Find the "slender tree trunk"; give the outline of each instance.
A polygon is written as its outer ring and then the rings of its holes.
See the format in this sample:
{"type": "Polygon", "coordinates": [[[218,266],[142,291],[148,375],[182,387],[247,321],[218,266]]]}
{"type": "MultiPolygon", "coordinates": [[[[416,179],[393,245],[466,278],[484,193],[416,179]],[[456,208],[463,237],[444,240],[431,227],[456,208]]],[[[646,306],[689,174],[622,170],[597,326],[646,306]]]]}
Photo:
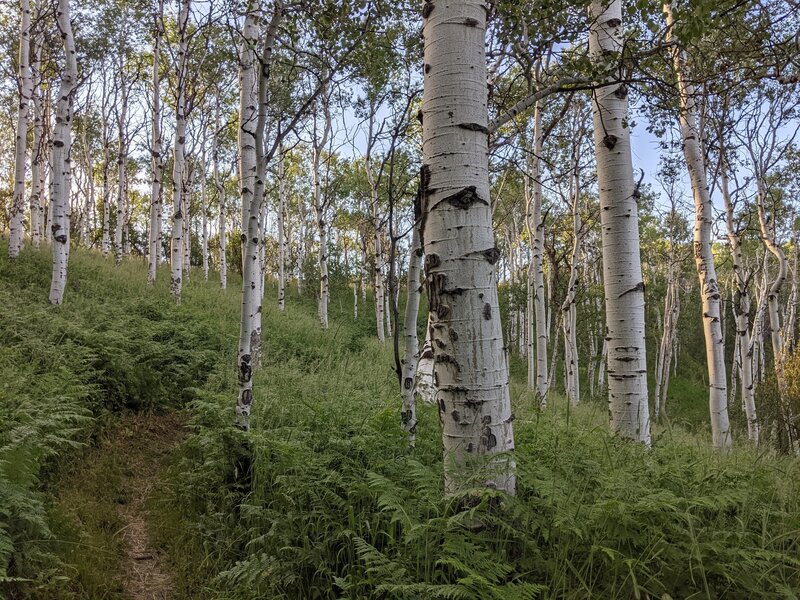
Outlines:
{"type": "MultiPolygon", "coordinates": [[[[721,326],[721,312],[720,308],[721,292],[717,278],[712,249],[711,229],[713,221],[713,208],[707,184],[699,124],[699,115],[694,88],[687,78],[685,54],[677,45],[671,49],[680,97],[680,113],[679,117],[685,158],[688,166],[695,204],[694,245],[695,262],[700,285],[702,317],[709,379],[709,404],[713,447],[726,449],[731,446],[732,440],[727,407],[727,386],[724,344],[721,326]]],[[[665,5],[665,12],[667,16],[668,40],[673,41],[674,20],[670,5],[665,5]]]]}
{"type": "Polygon", "coordinates": [[[17,112],[17,123],[15,149],[14,187],[13,192],[10,219],[9,258],[16,259],[23,245],[24,233],[25,198],[25,183],[27,159],[27,139],[29,115],[29,105],[33,92],[33,81],[29,62],[31,43],[31,17],[29,0],[20,0],[21,19],[19,43],[19,102],[17,112]]]}
{"type": "Polygon", "coordinates": [[[288,252],[288,242],[285,230],[286,208],[286,181],[285,152],[282,144],[279,149],[278,164],[278,171],[277,175],[279,190],[279,202],[277,219],[278,237],[278,304],[280,312],[285,310],[286,286],[285,265],[288,252]]]}
{"type": "Polygon", "coordinates": [[[61,305],[66,285],[70,243],[70,230],[69,197],[71,176],[70,169],[70,153],[72,142],[71,135],[74,94],[78,75],[74,41],[71,24],[69,0],[59,0],[57,10],[57,23],[62,37],[65,55],[65,65],[59,89],[56,117],[56,123],[53,136],[51,187],[50,191],[52,216],[53,266],[49,299],[52,304],[61,305]]]}
{"type": "Polygon", "coordinates": [[[30,221],[31,233],[32,246],[39,249],[42,236],[43,206],[42,192],[44,188],[45,166],[45,156],[43,112],[42,102],[43,84],[41,72],[42,34],[37,32],[34,36],[32,48],[33,56],[31,67],[33,84],[32,95],[34,116],[33,121],[33,143],[31,165],[30,221]]]}
{"type": "MultiPolygon", "coordinates": [[[[755,403],[755,388],[752,371],[753,363],[753,349],[750,337],[750,297],[749,288],[750,274],[745,270],[739,233],[734,226],[734,212],[733,203],[730,195],[726,161],[723,157],[721,168],[721,187],[726,213],[727,234],[733,260],[733,267],[736,289],[734,296],[733,309],[735,313],[739,372],[741,383],[742,404],[747,418],[748,438],[754,445],[759,443],[760,428],[755,403]]],[[[724,157],[725,150],[721,146],[720,152],[724,157]]]]}
{"type": "Polygon", "coordinates": [[[758,172],[756,176],[757,190],[757,205],[759,222],[762,240],[768,251],[778,260],[778,272],[766,290],[766,302],[769,325],[770,337],[773,353],[773,366],[779,390],[779,409],[782,422],[781,426],[785,432],[788,449],[794,449],[797,441],[797,435],[793,410],[788,400],[787,383],[784,368],[785,355],[783,338],[779,312],[779,298],[788,275],[788,262],[784,253],[777,241],[774,229],[767,222],[765,207],[767,189],[763,174],[758,172]]]}
{"type": "Polygon", "coordinates": [[[317,140],[316,115],[314,121],[313,159],[312,182],[314,207],[319,240],[318,261],[320,280],[319,284],[318,315],[322,328],[327,329],[329,325],[328,320],[329,288],[328,261],[328,227],[325,214],[328,202],[327,198],[324,198],[321,183],[321,172],[322,154],[328,143],[332,126],[331,113],[326,95],[323,91],[323,99],[324,125],[321,139],[317,140]]]}
{"type": "Polygon", "coordinates": [[[566,379],[566,390],[567,396],[573,406],[577,406],[580,400],[579,361],[576,332],[577,324],[577,303],[578,268],[580,259],[583,230],[583,226],[580,214],[580,184],[578,158],[577,153],[575,159],[574,186],[572,203],[573,233],[573,247],[570,262],[570,276],[567,287],[567,293],[561,308],[562,312],[562,324],[564,336],[565,356],[564,360],[566,379]]]}
{"type": "MultiPolygon", "coordinates": [[[[639,247],[638,214],[631,156],[627,90],[626,85],[611,80],[594,92],[593,103],[594,131],[600,204],[607,331],[609,410],[612,430],[624,437],[638,441],[649,447],[651,442],[647,384],[644,290],[639,247]]],[[[622,4],[620,0],[612,0],[608,4],[597,0],[590,4],[590,54],[595,62],[600,63],[611,57],[618,56],[622,48],[622,4]]]]}
{"type": "Polygon", "coordinates": [[[191,274],[191,253],[192,249],[191,244],[192,223],[191,214],[191,204],[194,188],[194,170],[196,166],[192,161],[188,161],[184,154],[184,168],[185,178],[182,189],[183,195],[182,201],[183,243],[182,247],[183,255],[182,263],[183,279],[188,282],[191,274]]]}
{"type": "Polygon", "coordinates": [[[538,101],[534,108],[534,143],[533,152],[529,157],[526,178],[526,193],[527,199],[526,224],[532,249],[528,272],[528,295],[529,299],[527,319],[528,367],[528,389],[535,389],[541,407],[546,408],[549,385],[547,354],[548,334],[546,320],[543,259],[544,243],[544,231],[542,219],[542,194],[540,158],[543,146],[541,105],[538,101]]]}
{"type": "Polygon", "coordinates": [[[220,180],[219,163],[219,143],[220,127],[219,100],[216,107],[215,129],[215,133],[212,140],[213,146],[212,152],[213,168],[213,179],[218,201],[219,215],[218,228],[219,226],[219,259],[220,281],[221,289],[227,289],[227,232],[226,203],[224,183],[220,180]]]}
{"type": "Polygon", "coordinates": [[[240,120],[239,127],[240,173],[242,204],[242,242],[243,264],[242,303],[238,357],[237,361],[239,390],[236,407],[237,426],[245,430],[250,430],[250,419],[253,397],[253,369],[258,363],[261,341],[261,325],[257,317],[261,311],[260,283],[263,279],[260,257],[262,226],[260,215],[264,181],[261,177],[265,170],[263,139],[266,115],[266,101],[267,79],[277,28],[282,16],[282,3],[276,3],[273,16],[266,33],[260,74],[256,71],[257,62],[256,51],[260,5],[254,0],[248,3],[245,18],[240,55],[240,120]]]}
{"type": "Polygon", "coordinates": [[[162,152],[160,82],[160,67],[161,45],[164,32],[163,19],[164,0],[158,0],[158,8],[154,15],[154,36],[152,86],[152,110],[151,121],[152,135],[151,158],[151,172],[152,178],[150,204],[150,221],[148,243],[148,285],[154,285],[157,277],[157,268],[161,253],[161,231],[163,198],[162,183],[164,166],[162,152]]]}
{"type": "MultiPolygon", "coordinates": [[[[104,110],[102,129],[103,151],[103,171],[102,175],[103,195],[103,216],[102,231],[101,252],[104,257],[108,255],[111,246],[110,223],[110,155],[110,140],[108,124],[109,118],[107,118],[104,110]]],[[[105,88],[103,92],[105,98],[105,88]]]]}
{"type": "Polygon", "coordinates": [[[180,11],[178,15],[178,34],[179,38],[176,62],[177,75],[176,92],[176,125],[174,145],[172,234],[170,254],[171,278],[171,292],[176,302],[180,304],[184,271],[184,214],[183,210],[184,194],[185,149],[186,139],[186,91],[188,51],[188,24],[191,0],[181,0],[180,11]]]}
{"type": "Polygon", "coordinates": [[[128,150],[127,131],[129,92],[124,69],[124,59],[121,51],[119,57],[118,73],[120,89],[121,106],[117,115],[118,137],[116,211],[117,215],[115,233],[115,259],[117,264],[121,263],[124,254],[128,220],[127,177],[128,150]]]}
{"type": "Polygon", "coordinates": [[[476,0],[455,0],[426,11],[423,26],[425,72],[423,106],[423,165],[421,195],[425,220],[421,233],[424,240],[426,273],[431,316],[435,377],[440,418],[443,425],[445,489],[453,494],[471,479],[465,469],[475,456],[503,454],[488,463],[481,476],[487,485],[514,495],[516,488],[515,464],[507,453],[514,449],[514,442],[508,376],[498,302],[495,265],[501,257],[494,240],[489,193],[485,29],[487,13],[484,3],[476,0]]]}
{"type": "Polygon", "coordinates": [[[382,221],[380,217],[379,204],[378,183],[374,176],[372,162],[372,153],[375,136],[375,121],[377,108],[372,101],[370,108],[370,113],[367,150],[365,156],[365,166],[370,187],[371,199],[372,222],[374,234],[373,241],[375,262],[374,267],[374,288],[377,334],[379,342],[383,344],[386,338],[385,331],[385,306],[383,276],[382,221]]]}
{"type": "Polygon", "coordinates": [[[87,129],[84,125],[82,129],[82,146],[84,158],[84,164],[86,172],[86,192],[84,200],[84,212],[81,224],[81,233],[83,245],[87,249],[91,247],[91,234],[93,226],[92,219],[92,210],[95,204],[94,171],[92,156],[92,151],[87,134],[87,129]]]}
{"type": "Polygon", "coordinates": [[[206,282],[209,276],[209,267],[208,222],[207,188],[206,183],[207,162],[206,145],[206,132],[205,128],[202,135],[201,148],[200,181],[200,196],[202,217],[201,224],[201,241],[202,261],[203,277],[206,282]]]}
{"type": "Polygon", "coordinates": [[[419,341],[417,331],[417,321],[419,310],[421,286],[420,279],[423,252],[419,232],[419,217],[412,230],[412,239],[409,251],[409,264],[407,282],[407,301],[404,320],[405,336],[405,354],[402,360],[402,405],[401,420],[404,430],[408,433],[410,446],[415,446],[417,421],[416,412],[416,375],[420,352],[419,341]]]}
{"type": "Polygon", "coordinates": [[[368,245],[367,239],[365,234],[361,231],[361,261],[360,265],[361,283],[361,298],[363,303],[366,303],[367,295],[368,277],[367,273],[368,255],[367,245],[368,245]]]}

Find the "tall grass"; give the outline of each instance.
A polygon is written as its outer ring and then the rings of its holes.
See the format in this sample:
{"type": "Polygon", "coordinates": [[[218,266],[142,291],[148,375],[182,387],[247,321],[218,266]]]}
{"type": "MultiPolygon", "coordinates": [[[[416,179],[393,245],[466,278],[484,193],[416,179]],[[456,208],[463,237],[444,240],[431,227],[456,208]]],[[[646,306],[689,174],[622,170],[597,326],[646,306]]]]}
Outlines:
{"type": "MultiPolygon", "coordinates": [[[[171,303],[164,281],[151,291],[145,285],[145,265],[132,262],[119,267],[78,251],[71,266],[75,282],[62,309],[44,303],[49,262],[44,254],[27,253],[17,265],[0,264],[3,335],[31,326],[3,357],[3,373],[13,373],[12,394],[0,398],[4,418],[19,404],[72,407],[69,417],[53,417],[54,430],[67,444],[86,440],[92,418],[119,409],[169,405],[185,407],[192,430],[175,459],[153,531],[173,559],[183,597],[223,599],[448,598],[795,598],[800,592],[800,471],[797,460],[741,447],[726,455],[710,451],[704,425],[678,407],[702,401],[688,397],[674,403],[673,422],[686,419],[699,434],[677,425],[657,430],[651,452],[608,435],[604,403],[590,403],[575,409],[556,396],[546,412],[537,412],[517,369],[512,369],[519,493],[515,499],[476,486],[452,497],[443,495],[441,442],[436,408],[420,406],[417,448],[408,449],[399,421],[399,400],[391,350],[373,340],[374,318],[369,305],[360,307],[360,320],[353,321],[350,293],[332,298],[330,331],[319,330],[314,299],[290,296],[285,314],[278,311],[270,288],[264,305],[265,363],[255,376],[254,429],[248,435],[232,427],[236,388],[235,355],[239,308],[237,283],[226,293],[192,275],[180,308],[171,303]],[[66,389],[69,402],[57,399],[66,389]]],[[[46,535],[25,530],[21,514],[43,514],[27,507],[10,520],[0,507],[0,541],[5,534],[7,572],[42,580],[64,570],[40,576],[20,568],[21,556],[29,539],[46,535]]],[[[29,502],[46,502],[40,476],[59,465],[53,456],[36,462],[35,477],[20,489],[29,502]]],[[[24,420],[15,416],[0,425],[0,461],[12,430],[24,420]]],[[[58,455],[75,456],[66,446],[58,455]]]]}

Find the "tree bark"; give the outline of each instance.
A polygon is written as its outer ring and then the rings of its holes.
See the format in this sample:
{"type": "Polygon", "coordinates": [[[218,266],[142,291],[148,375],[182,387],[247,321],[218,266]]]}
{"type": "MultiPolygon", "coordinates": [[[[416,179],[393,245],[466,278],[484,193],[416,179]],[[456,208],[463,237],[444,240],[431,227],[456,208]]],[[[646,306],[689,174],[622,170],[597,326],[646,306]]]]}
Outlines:
{"type": "Polygon", "coordinates": [[[750,274],[746,271],[742,255],[740,235],[734,224],[734,209],[729,187],[727,165],[724,148],[720,141],[721,167],[721,188],[726,214],[726,223],[728,239],[732,257],[736,290],[734,296],[733,308],[735,316],[738,353],[738,363],[741,386],[742,402],[747,420],[748,439],[755,444],[759,443],[760,430],[755,401],[755,385],[753,379],[753,349],[750,337],[750,294],[749,290],[750,274]]]}
{"type": "Polygon", "coordinates": [[[152,178],[150,204],[150,221],[148,243],[148,285],[154,285],[157,275],[157,268],[161,253],[161,229],[163,200],[162,183],[164,169],[162,151],[160,83],[160,67],[161,45],[164,32],[163,21],[163,12],[164,0],[158,0],[158,9],[154,16],[154,32],[152,90],[152,110],[151,121],[152,135],[151,158],[151,172],[152,178]]]}
{"type": "Polygon", "coordinates": [[[127,192],[127,179],[128,145],[127,135],[129,92],[126,73],[124,71],[124,57],[120,49],[118,69],[118,75],[120,90],[121,107],[117,113],[118,143],[117,164],[116,226],[115,231],[115,263],[120,264],[125,253],[125,241],[127,237],[127,230],[129,214],[127,192]]]}
{"type": "Polygon", "coordinates": [[[410,446],[415,446],[417,421],[416,412],[416,375],[420,352],[419,341],[417,331],[417,321],[419,310],[421,286],[420,279],[423,251],[421,245],[419,231],[419,219],[417,218],[412,231],[412,239],[409,251],[409,264],[407,280],[407,301],[404,319],[405,337],[405,352],[402,362],[402,406],[401,419],[402,425],[409,437],[410,446]]]}
{"type": "Polygon", "coordinates": [[[176,61],[177,76],[176,91],[176,125],[174,147],[172,236],[170,254],[171,280],[171,292],[176,302],[180,304],[184,271],[184,185],[186,130],[186,91],[188,51],[188,23],[191,0],[181,0],[177,26],[179,39],[176,61]]]}
{"type": "Polygon", "coordinates": [[[206,129],[204,127],[201,142],[200,177],[200,198],[202,218],[201,219],[201,243],[202,261],[203,277],[206,282],[209,276],[209,256],[208,233],[209,228],[208,219],[207,191],[206,178],[207,167],[206,138],[206,129]]]}
{"type": "Polygon", "coordinates": [[[316,114],[314,118],[313,160],[312,175],[313,200],[319,240],[318,257],[318,264],[320,280],[319,284],[318,315],[322,328],[327,329],[329,325],[328,320],[329,288],[328,259],[328,226],[325,213],[328,205],[328,199],[324,197],[321,182],[322,155],[331,135],[332,123],[329,101],[324,92],[322,98],[324,118],[324,125],[321,139],[317,140],[317,133],[316,114]]]}
{"type": "Polygon", "coordinates": [[[42,34],[38,32],[34,35],[32,48],[33,56],[31,67],[33,84],[32,95],[34,116],[33,121],[33,143],[31,165],[31,190],[30,199],[31,239],[33,247],[39,248],[42,236],[42,224],[44,217],[44,211],[42,194],[46,171],[45,164],[44,119],[42,101],[42,90],[43,84],[41,70],[42,34]]]}
{"type": "Polygon", "coordinates": [[[219,145],[220,127],[219,100],[217,104],[215,123],[215,131],[212,142],[213,142],[212,156],[213,164],[213,176],[214,184],[217,196],[219,211],[219,257],[220,285],[221,289],[227,289],[227,228],[226,201],[224,183],[221,181],[219,167],[219,145]]]}
{"type": "MultiPolygon", "coordinates": [[[[608,351],[608,386],[611,429],[621,436],[638,441],[649,447],[651,443],[647,382],[645,335],[644,287],[641,269],[636,192],[633,175],[628,118],[628,99],[626,85],[609,79],[604,86],[595,90],[593,100],[594,134],[600,203],[608,351]]],[[[590,53],[594,62],[602,64],[610,58],[619,56],[622,49],[622,4],[620,0],[612,0],[608,4],[597,0],[590,4],[590,53]]]]}
{"type": "Polygon", "coordinates": [[[59,88],[55,128],[53,134],[51,185],[50,191],[52,216],[51,227],[53,246],[53,269],[49,299],[52,304],[61,305],[66,285],[70,243],[70,226],[69,199],[71,175],[70,170],[70,153],[72,141],[71,129],[72,125],[74,95],[78,74],[74,41],[71,24],[69,0],[59,0],[57,10],[57,24],[62,37],[65,55],[65,66],[59,88]]]}
{"type": "Polygon", "coordinates": [[[278,306],[280,311],[285,311],[286,287],[286,277],[285,272],[286,260],[288,252],[288,241],[285,230],[286,208],[286,181],[285,152],[283,146],[281,145],[278,152],[278,160],[277,175],[279,190],[279,202],[277,219],[278,237],[278,306]]]}
{"type": "Polygon", "coordinates": [[[527,335],[528,389],[535,389],[540,407],[546,409],[549,384],[547,351],[548,337],[546,314],[543,261],[544,241],[544,230],[542,216],[542,194],[540,158],[543,146],[541,106],[537,101],[534,108],[534,144],[533,151],[529,158],[525,182],[527,199],[526,224],[532,251],[528,272],[528,284],[527,335]]]}
{"type": "Polygon", "coordinates": [[[573,179],[572,211],[573,227],[573,247],[570,260],[570,276],[567,287],[567,293],[561,308],[562,312],[562,324],[564,336],[565,357],[564,358],[567,396],[572,406],[577,406],[580,400],[579,361],[576,332],[577,324],[577,296],[578,274],[583,232],[583,226],[580,211],[580,183],[578,157],[576,148],[573,179]]]}
{"type": "MultiPolygon", "coordinates": [[[[695,263],[700,285],[702,318],[709,380],[709,406],[712,431],[712,443],[715,448],[728,449],[732,444],[732,433],[730,429],[727,405],[727,384],[724,345],[721,323],[721,292],[717,278],[712,249],[711,229],[713,221],[713,208],[707,183],[695,91],[687,76],[686,56],[678,45],[673,45],[671,50],[680,98],[680,109],[679,118],[685,159],[688,167],[695,205],[694,244],[695,263]]],[[[666,14],[668,31],[667,40],[674,41],[674,21],[671,6],[667,4],[664,8],[666,14]]]]}
{"type": "Polygon", "coordinates": [[[508,376],[498,302],[495,265],[500,257],[494,239],[489,195],[488,152],[488,125],[485,42],[486,10],[484,2],[473,0],[457,0],[446,3],[426,2],[423,14],[424,63],[422,204],[425,221],[420,231],[424,240],[426,274],[430,312],[438,406],[443,429],[445,489],[454,494],[470,481],[475,458],[487,455],[491,457],[480,474],[486,485],[514,495],[516,488],[515,463],[508,453],[514,449],[514,442],[508,376]]]}
{"type": "Polygon", "coordinates": [[[19,101],[17,113],[17,122],[15,148],[14,184],[10,218],[9,257],[13,259],[17,258],[23,245],[24,233],[25,198],[25,183],[27,159],[27,139],[29,115],[29,106],[33,92],[33,81],[29,62],[31,45],[31,17],[29,0],[20,0],[21,17],[19,43],[19,82],[19,101]]]}
{"type": "Polygon", "coordinates": [[[242,242],[243,264],[242,303],[238,357],[238,375],[239,391],[236,407],[237,426],[245,430],[250,430],[250,419],[253,397],[253,368],[258,362],[257,356],[261,343],[261,332],[260,321],[256,318],[261,312],[260,282],[263,278],[260,257],[260,238],[262,231],[260,203],[263,195],[263,181],[259,182],[260,162],[264,163],[263,138],[265,114],[266,88],[272,50],[278,25],[282,17],[283,9],[281,2],[276,3],[272,19],[266,33],[260,75],[256,69],[257,62],[256,49],[258,37],[259,3],[253,0],[247,4],[240,55],[240,121],[239,125],[240,175],[242,203],[242,242]]]}

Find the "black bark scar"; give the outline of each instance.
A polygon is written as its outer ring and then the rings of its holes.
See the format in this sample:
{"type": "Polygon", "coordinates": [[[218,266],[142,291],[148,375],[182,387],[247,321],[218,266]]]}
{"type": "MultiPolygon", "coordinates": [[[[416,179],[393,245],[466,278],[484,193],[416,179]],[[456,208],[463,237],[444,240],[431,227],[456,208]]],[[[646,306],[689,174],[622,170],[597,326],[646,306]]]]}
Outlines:
{"type": "Polygon", "coordinates": [[[453,206],[464,210],[469,209],[474,203],[480,203],[488,206],[489,202],[483,199],[478,196],[476,186],[469,186],[452,195],[446,197],[441,201],[447,202],[453,206]]]}

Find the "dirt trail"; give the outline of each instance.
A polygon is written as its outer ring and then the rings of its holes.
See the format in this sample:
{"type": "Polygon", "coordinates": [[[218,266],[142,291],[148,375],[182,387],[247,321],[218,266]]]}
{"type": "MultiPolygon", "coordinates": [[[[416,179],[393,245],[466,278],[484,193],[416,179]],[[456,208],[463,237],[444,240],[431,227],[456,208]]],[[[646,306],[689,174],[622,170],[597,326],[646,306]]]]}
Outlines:
{"type": "Polygon", "coordinates": [[[160,481],[161,472],[169,455],[183,437],[183,428],[177,416],[173,414],[159,415],[134,415],[124,418],[117,428],[116,450],[127,455],[128,478],[124,485],[128,491],[128,502],[119,506],[119,514],[123,527],[120,533],[125,553],[120,565],[119,580],[126,595],[133,600],[169,600],[174,595],[175,585],[166,558],[152,545],[148,531],[148,514],[147,501],[160,481]]]}

